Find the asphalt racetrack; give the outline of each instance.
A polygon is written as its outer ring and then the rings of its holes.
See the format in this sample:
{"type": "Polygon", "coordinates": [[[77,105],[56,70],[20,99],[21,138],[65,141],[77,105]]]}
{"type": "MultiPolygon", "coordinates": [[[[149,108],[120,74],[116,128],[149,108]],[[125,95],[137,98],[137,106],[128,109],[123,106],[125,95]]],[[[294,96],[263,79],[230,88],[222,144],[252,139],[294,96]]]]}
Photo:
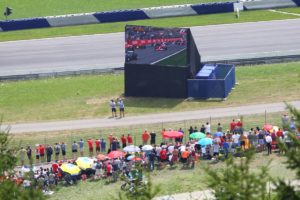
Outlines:
{"type": "Polygon", "coordinates": [[[165,50],[158,51],[153,48],[155,47],[149,46],[148,46],[144,49],[136,49],[135,51],[137,54],[137,60],[133,60],[126,63],[135,64],[154,64],[164,59],[165,58],[169,57],[178,53],[185,49],[186,46],[185,45],[181,46],[174,44],[168,44],[167,47],[167,49],[165,50]]]}
{"type": "MultiPolygon", "coordinates": [[[[36,73],[46,73],[83,70],[116,68],[123,67],[125,59],[125,54],[124,33],[114,33],[112,34],[104,34],[43,39],[8,42],[0,42],[0,76],[5,76],[36,73]]],[[[300,19],[295,19],[291,20],[283,20],[234,24],[216,25],[197,27],[191,27],[192,33],[203,61],[209,61],[253,57],[263,57],[283,55],[300,55],[300,19]]]]}

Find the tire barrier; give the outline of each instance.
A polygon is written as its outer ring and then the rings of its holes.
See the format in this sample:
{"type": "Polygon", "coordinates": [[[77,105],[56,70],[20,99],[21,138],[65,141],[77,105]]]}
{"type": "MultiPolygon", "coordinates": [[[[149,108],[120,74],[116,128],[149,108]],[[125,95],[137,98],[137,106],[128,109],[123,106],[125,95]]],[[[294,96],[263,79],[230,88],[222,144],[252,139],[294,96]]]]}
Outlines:
{"type": "Polygon", "coordinates": [[[125,10],[106,12],[101,12],[80,14],[66,15],[45,17],[33,18],[20,19],[4,21],[0,21],[0,31],[9,31],[27,29],[41,28],[50,27],[56,27],[74,25],[105,23],[127,21],[138,20],[167,17],[182,16],[195,15],[216,13],[227,12],[233,12],[234,2],[229,2],[225,3],[213,3],[193,5],[186,5],[166,6],[149,8],[129,10],[125,10]]]}
{"type": "Polygon", "coordinates": [[[300,0],[271,0],[257,1],[236,2],[228,2],[210,3],[191,5],[185,5],[165,6],[148,8],[129,10],[123,10],[107,12],[103,12],[89,13],[54,16],[11,20],[5,21],[0,21],[0,31],[8,31],[37,28],[54,27],[89,24],[104,23],[127,21],[149,19],[168,17],[183,16],[207,14],[220,13],[233,12],[237,10],[242,11],[242,10],[265,9],[284,7],[293,7],[300,6],[300,0]]]}
{"type": "Polygon", "coordinates": [[[4,31],[10,31],[17,30],[28,29],[41,28],[50,27],[50,25],[47,20],[48,19],[42,18],[31,18],[27,19],[23,19],[6,21],[0,21],[0,29],[2,29],[4,31]]]}
{"type": "Polygon", "coordinates": [[[145,13],[143,10],[124,10],[122,11],[104,12],[97,13],[93,14],[99,21],[101,23],[115,22],[128,21],[136,20],[149,19],[149,18],[145,13]]]}
{"type": "Polygon", "coordinates": [[[225,2],[223,3],[211,3],[195,5],[191,5],[192,9],[196,11],[198,15],[205,14],[219,13],[232,12],[234,11],[234,3],[232,2],[225,2]]]}

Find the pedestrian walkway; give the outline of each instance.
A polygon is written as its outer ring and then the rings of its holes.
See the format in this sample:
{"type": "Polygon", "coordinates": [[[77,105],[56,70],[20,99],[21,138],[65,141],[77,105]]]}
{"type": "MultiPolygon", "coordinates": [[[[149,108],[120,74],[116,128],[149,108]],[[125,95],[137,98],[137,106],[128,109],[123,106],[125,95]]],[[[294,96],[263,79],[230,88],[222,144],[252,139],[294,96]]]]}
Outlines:
{"type": "MultiPolygon", "coordinates": [[[[15,124],[10,126],[10,133],[16,134],[21,133],[46,132],[56,131],[73,130],[83,129],[98,128],[111,127],[126,126],[146,124],[160,123],[173,122],[187,120],[204,119],[213,118],[230,117],[232,116],[258,114],[281,112],[287,108],[283,102],[277,102],[279,103],[260,104],[254,105],[250,105],[235,107],[217,108],[201,110],[193,111],[180,112],[176,112],[153,114],[149,114],[140,116],[136,116],[121,118],[114,118],[90,119],[63,121],[49,122],[35,123],[15,124]]],[[[300,101],[288,102],[300,110],[300,101]]],[[[7,128],[9,125],[3,125],[2,128],[7,128]]]]}

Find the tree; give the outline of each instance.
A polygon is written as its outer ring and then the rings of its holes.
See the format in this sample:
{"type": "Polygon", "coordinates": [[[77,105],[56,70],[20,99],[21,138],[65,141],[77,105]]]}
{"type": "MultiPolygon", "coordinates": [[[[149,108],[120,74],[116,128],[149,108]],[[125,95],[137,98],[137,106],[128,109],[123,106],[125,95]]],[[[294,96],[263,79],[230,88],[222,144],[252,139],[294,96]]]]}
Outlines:
{"type": "Polygon", "coordinates": [[[251,169],[250,164],[254,157],[255,152],[253,148],[244,153],[245,157],[239,158],[235,158],[231,155],[225,162],[225,167],[218,171],[207,168],[207,172],[209,177],[209,187],[214,190],[214,194],[217,200],[261,200],[270,199],[267,189],[267,185],[271,179],[266,166],[261,167],[258,173],[254,173],[251,169]]]}
{"type": "MultiPolygon", "coordinates": [[[[293,147],[289,149],[287,147],[284,143],[280,143],[280,148],[285,152],[286,152],[287,161],[286,163],[288,168],[295,171],[296,173],[297,180],[300,180],[300,150],[299,152],[300,146],[300,141],[295,134],[291,132],[288,136],[289,136],[292,141],[293,147]]],[[[276,199],[281,200],[300,200],[300,191],[295,189],[295,187],[285,180],[281,179],[274,181],[274,185],[275,184],[277,189],[276,190],[277,194],[276,195],[276,199]]],[[[289,111],[293,116],[295,118],[297,131],[299,131],[300,129],[300,111],[291,105],[286,104],[289,111]]]]}
{"type": "Polygon", "coordinates": [[[18,185],[13,181],[9,179],[5,178],[11,175],[13,175],[13,170],[15,167],[18,160],[16,156],[16,149],[12,148],[11,149],[10,143],[12,138],[9,134],[9,129],[5,130],[1,130],[1,122],[0,124],[0,199],[3,200],[41,200],[45,199],[45,198],[42,192],[31,187],[29,189],[25,189],[21,186],[23,185],[18,185]]]}

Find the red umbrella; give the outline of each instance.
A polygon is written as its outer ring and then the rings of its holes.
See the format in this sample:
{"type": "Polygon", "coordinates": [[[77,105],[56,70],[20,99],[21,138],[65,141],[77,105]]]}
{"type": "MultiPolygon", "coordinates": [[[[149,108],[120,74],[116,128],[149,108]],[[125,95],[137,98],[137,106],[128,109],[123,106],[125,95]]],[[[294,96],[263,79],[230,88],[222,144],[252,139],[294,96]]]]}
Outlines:
{"type": "Polygon", "coordinates": [[[269,131],[273,129],[273,126],[269,124],[265,124],[263,127],[264,130],[269,131]]]}
{"type": "Polygon", "coordinates": [[[96,159],[100,161],[105,160],[106,157],[108,157],[102,154],[98,154],[96,158],[98,158],[96,159]]]}
{"type": "Polygon", "coordinates": [[[163,134],[163,138],[179,138],[183,136],[183,133],[178,131],[165,131],[163,134]]]}
{"type": "Polygon", "coordinates": [[[112,151],[106,156],[112,159],[115,158],[122,157],[126,154],[124,152],[120,151],[112,151]]]}

